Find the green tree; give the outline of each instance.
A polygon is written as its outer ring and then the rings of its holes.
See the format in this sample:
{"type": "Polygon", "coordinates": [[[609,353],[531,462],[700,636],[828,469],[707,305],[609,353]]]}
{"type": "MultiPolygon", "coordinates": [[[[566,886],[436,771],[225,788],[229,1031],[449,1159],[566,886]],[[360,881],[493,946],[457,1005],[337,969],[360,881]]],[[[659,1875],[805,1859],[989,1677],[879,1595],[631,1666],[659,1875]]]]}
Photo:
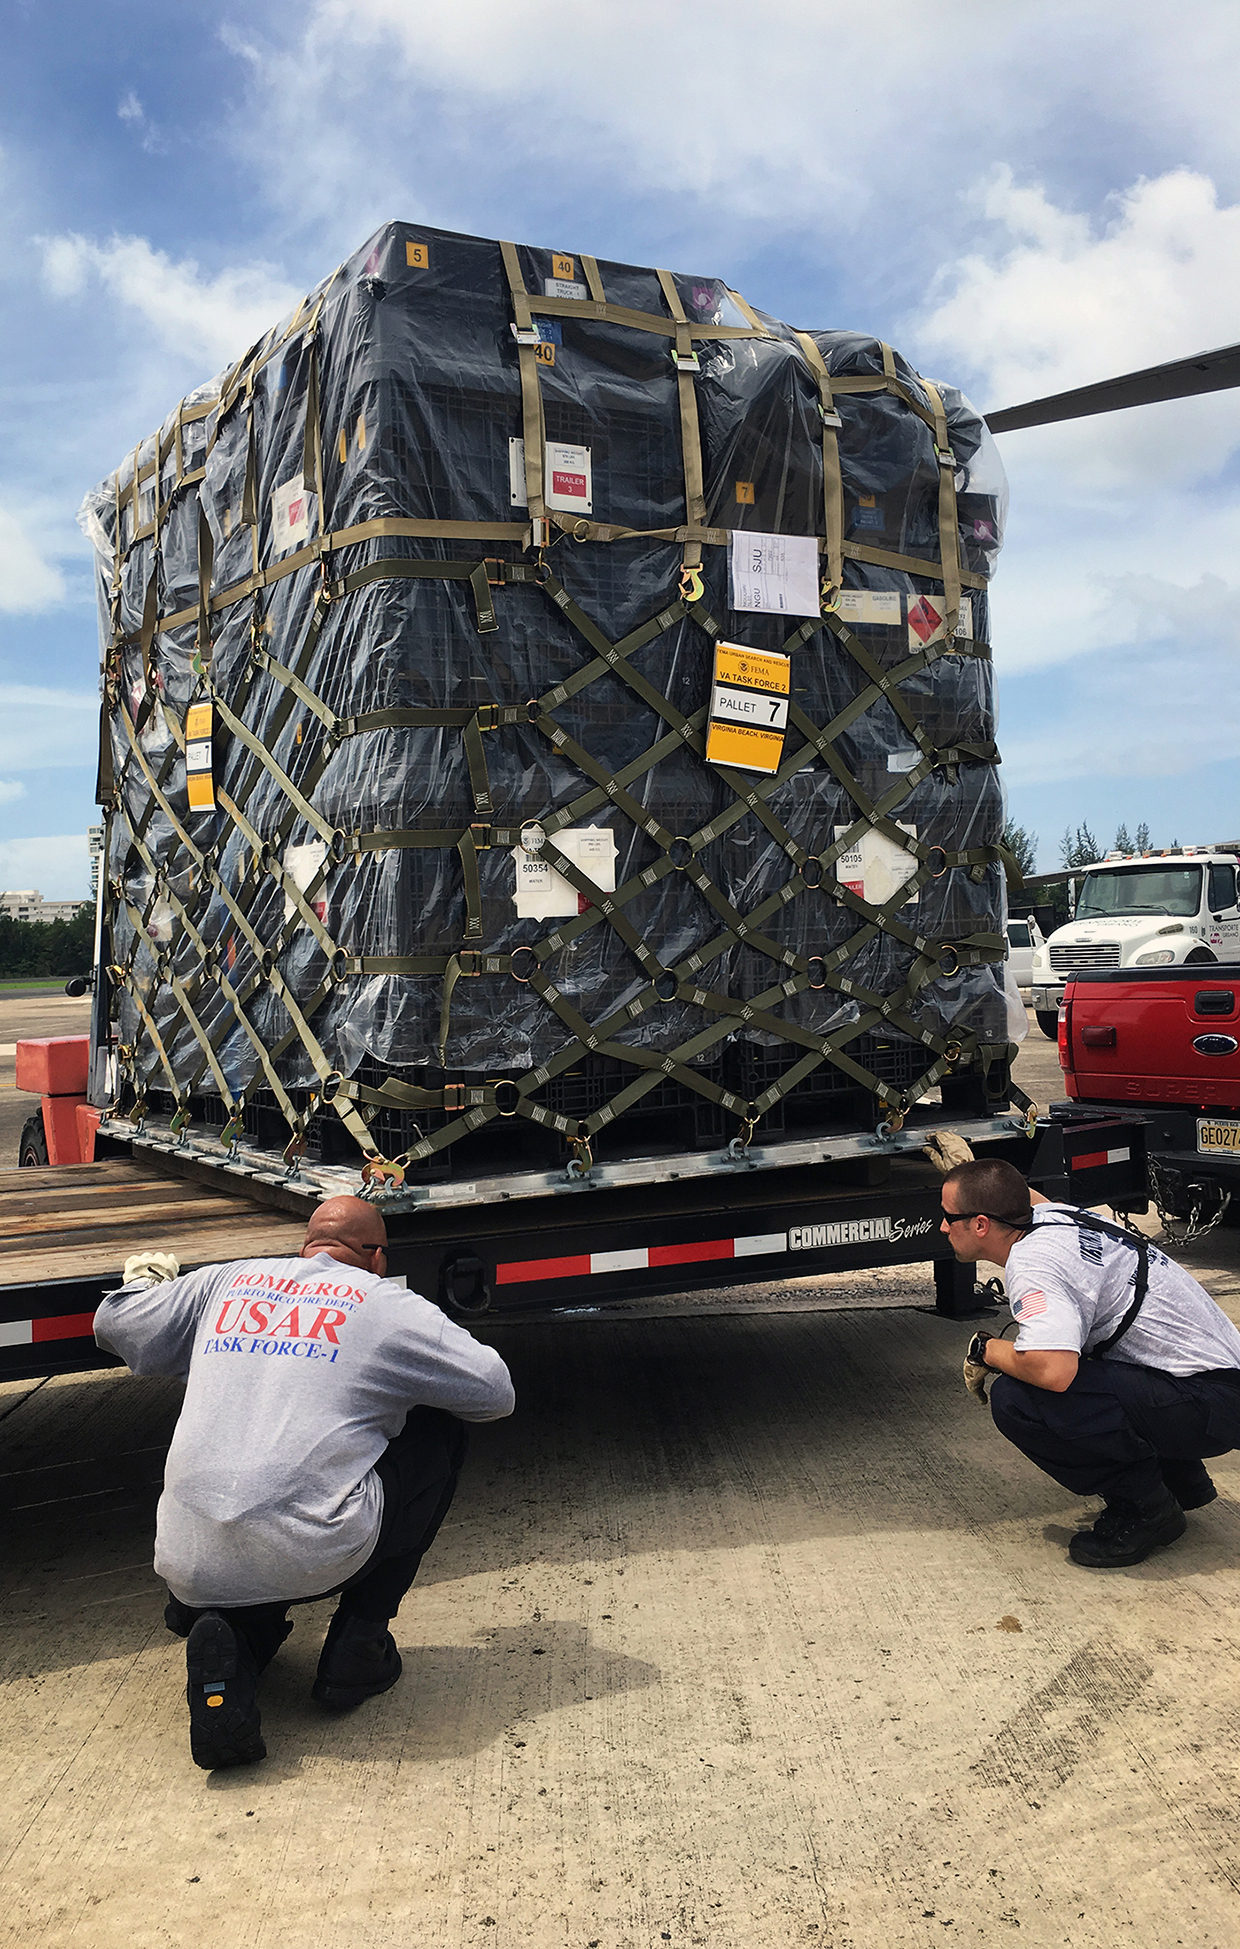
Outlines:
{"type": "Polygon", "coordinates": [[[1133,849],[1140,854],[1151,850],[1151,838],[1150,829],[1147,823],[1143,821],[1137,826],[1134,838],[1133,849]]]}
{"type": "Polygon", "coordinates": [[[1125,855],[1131,854],[1135,849],[1135,842],[1129,834],[1125,823],[1121,823],[1117,828],[1114,843],[1114,850],[1125,855]]]}
{"type": "Polygon", "coordinates": [[[1004,829],[1001,843],[1014,857],[1022,875],[1027,877],[1036,871],[1038,842],[1038,836],[1009,820],[1004,829]]]}
{"type": "Polygon", "coordinates": [[[89,972],[93,951],[94,913],[89,903],[85,903],[73,919],[48,922],[21,921],[6,915],[0,916],[0,977],[70,976],[89,972]]]}
{"type": "Polygon", "coordinates": [[[1077,826],[1075,836],[1070,828],[1066,828],[1060,843],[1061,861],[1066,868],[1076,868],[1097,862],[1102,856],[1102,849],[1086,823],[1077,826]]]}

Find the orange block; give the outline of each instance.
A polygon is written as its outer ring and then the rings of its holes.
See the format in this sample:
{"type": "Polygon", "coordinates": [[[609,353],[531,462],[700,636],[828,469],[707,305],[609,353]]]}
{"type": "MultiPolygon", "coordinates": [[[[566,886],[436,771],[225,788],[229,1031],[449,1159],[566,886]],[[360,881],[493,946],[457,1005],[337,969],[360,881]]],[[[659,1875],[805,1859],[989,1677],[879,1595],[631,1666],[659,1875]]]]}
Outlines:
{"type": "Polygon", "coordinates": [[[16,1045],[16,1087],[45,1096],[83,1096],[87,1090],[89,1055],[89,1035],[20,1040],[16,1045]]]}
{"type": "Polygon", "coordinates": [[[81,1154],[78,1119],[78,1112],[83,1106],[82,1099],[61,1095],[54,1096],[44,1095],[42,1099],[42,1116],[50,1166],[74,1165],[84,1161],[81,1154]]]}
{"type": "Polygon", "coordinates": [[[88,1103],[79,1102],[75,1106],[78,1146],[78,1158],[80,1162],[87,1163],[94,1161],[95,1136],[102,1113],[99,1108],[88,1103]]]}

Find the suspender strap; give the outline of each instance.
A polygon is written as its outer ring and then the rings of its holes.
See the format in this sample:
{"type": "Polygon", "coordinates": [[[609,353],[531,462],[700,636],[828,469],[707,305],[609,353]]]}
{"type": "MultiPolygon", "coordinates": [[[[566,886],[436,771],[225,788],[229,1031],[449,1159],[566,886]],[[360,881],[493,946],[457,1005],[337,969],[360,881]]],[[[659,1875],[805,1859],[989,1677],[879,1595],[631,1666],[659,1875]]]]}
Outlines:
{"type": "MultiPolygon", "coordinates": [[[[1137,1266],[1133,1299],[1118,1325],[1106,1339],[1090,1349],[1087,1357],[1095,1360],[1118,1344],[1135,1323],[1148,1292],[1149,1262],[1149,1243],[1143,1236],[1090,1214],[1088,1218],[1072,1212],[1065,1214],[1065,1220],[1081,1229],[1097,1231],[1128,1245],[1137,1252],[1137,1266]]],[[[1047,1229],[1062,1228],[1055,1221],[1047,1229]]],[[[1029,1235],[1033,1235],[1041,1227],[1033,1227],[1029,1235]]]]}

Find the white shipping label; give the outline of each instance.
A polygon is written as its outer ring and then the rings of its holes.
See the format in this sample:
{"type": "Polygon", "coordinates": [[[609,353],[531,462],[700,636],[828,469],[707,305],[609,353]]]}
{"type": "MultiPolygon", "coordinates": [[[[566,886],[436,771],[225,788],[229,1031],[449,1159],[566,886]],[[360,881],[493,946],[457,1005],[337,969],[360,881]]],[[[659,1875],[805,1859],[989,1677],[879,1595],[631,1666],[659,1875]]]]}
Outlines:
{"type": "Polygon", "coordinates": [[[206,739],[188,742],[185,751],[186,772],[210,772],[212,768],[212,740],[206,739]]]}
{"type": "Polygon", "coordinates": [[[732,608],[737,611],[812,616],[820,614],[819,550],[816,538],[791,535],[769,535],[747,530],[732,532],[729,541],[732,608]]]}
{"type": "Polygon", "coordinates": [[[717,684],[713,687],[710,711],[713,718],[726,722],[752,725],[764,729],[785,729],[788,707],[787,698],[733,689],[717,684]]]}
{"type": "Polygon", "coordinates": [[[589,447],[580,447],[548,442],[545,448],[544,496],[548,507],[587,514],[592,510],[591,451],[589,447]]]}
{"type": "MultiPolygon", "coordinates": [[[[519,918],[544,919],[571,917],[587,910],[590,903],[540,853],[532,854],[520,845],[512,849],[515,871],[514,901],[519,918]]],[[[602,892],[615,892],[616,843],[610,828],[569,828],[552,835],[552,842],[602,892]]]]}
{"type": "MultiPolygon", "coordinates": [[[[592,514],[592,477],[591,448],[548,442],[545,449],[544,466],[544,497],[548,508],[592,514]]],[[[515,507],[528,506],[525,473],[525,444],[523,438],[511,438],[509,442],[510,488],[510,504],[515,507]]]]}
{"type": "MultiPolygon", "coordinates": [[[[838,881],[872,905],[881,907],[917,872],[918,860],[879,832],[869,830],[836,860],[835,870],[838,881]]],[[[836,826],[833,835],[837,841],[843,837],[848,827],[836,826]]],[[[916,837],[916,827],[900,822],[900,829],[916,837]]]]}
{"type": "Polygon", "coordinates": [[[902,599],[899,592],[843,589],[839,593],[835,612],[843,622],[851,626],[899,626],[902,620],[902,599]]]}
{"type": "Polygon", "coordinates": [[[299,476],[272,491],[271,499],[273,551],[278,555],[309,538],[311,527],[311,503],[314,497],[307,493],[299,476]]]}
{"type": "MultiPolygon", "coordinates": [[[[317,840],[302,844],[286,846],[283,856],[284,872],[294,883],[300,892],[305,893],[317,875],[327,857],[328,848],[325,842],[317,840]]],[[[321,922],[326,919],[327,902],[324,890],[321,886],[310,904],[321,922]]],[[[287,923],[297,910],[294,901],[286,892],[284,902],[284,918],[287,923]]]]}
{"type": "Polygon", "coordinates": [[[544,278],[544,296],[582,301],[587,300],[589,296],[588,288],[585,284],[574,281],[554,278],[544,278]]]}
{"type": "Polygon", "coordinates": [[[918,763],[922,754],[916,749],[892,752],[888,754],[887,768],[889,773],[903,774],[911,771],[918,763]]]}

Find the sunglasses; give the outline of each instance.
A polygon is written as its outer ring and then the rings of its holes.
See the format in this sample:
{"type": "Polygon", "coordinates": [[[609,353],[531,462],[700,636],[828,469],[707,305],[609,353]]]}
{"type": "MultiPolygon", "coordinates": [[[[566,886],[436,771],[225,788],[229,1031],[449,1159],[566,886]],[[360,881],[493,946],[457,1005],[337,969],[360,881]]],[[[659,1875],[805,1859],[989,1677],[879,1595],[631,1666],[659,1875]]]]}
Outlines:
{"type": "Polygon", "coordinates": [[[989,1214],[981,1212],[972,1212],[958,1213],[950,1212],[941,1206],[941,1216],[949,1225],[979,1216],[989,1216],[989,1214]]]}

